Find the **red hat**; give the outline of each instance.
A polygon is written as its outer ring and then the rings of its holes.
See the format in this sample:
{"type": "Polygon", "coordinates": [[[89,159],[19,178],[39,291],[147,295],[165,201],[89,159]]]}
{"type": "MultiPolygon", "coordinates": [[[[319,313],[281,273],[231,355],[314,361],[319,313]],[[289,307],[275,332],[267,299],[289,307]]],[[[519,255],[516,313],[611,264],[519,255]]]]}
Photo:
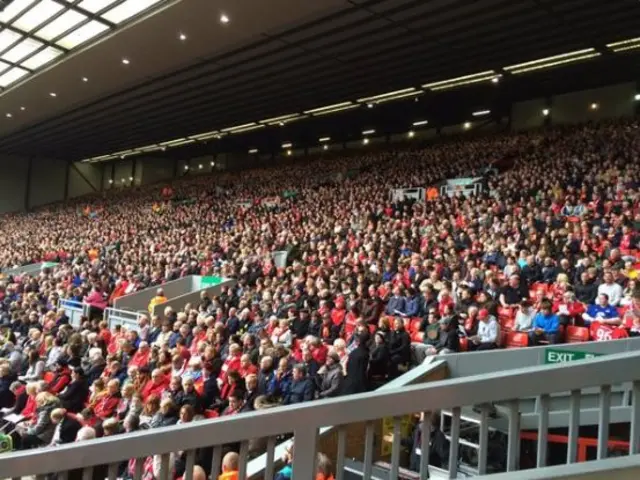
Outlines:
{"type": "Polygon", "coordinates": [[[489,317],[489,311],[486,309],[480,309],[478,313],[478,318],[481,319],[485,319],[489,317]]]}

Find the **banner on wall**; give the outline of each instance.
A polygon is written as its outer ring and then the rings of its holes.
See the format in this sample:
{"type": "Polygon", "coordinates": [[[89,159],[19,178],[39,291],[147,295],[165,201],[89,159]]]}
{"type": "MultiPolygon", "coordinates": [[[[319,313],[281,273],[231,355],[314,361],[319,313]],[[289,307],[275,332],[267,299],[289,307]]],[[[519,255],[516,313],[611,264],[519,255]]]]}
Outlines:
{"type": "Polygon", "coordinates": [[[476,177],[474,178],[469,177],[465,178],[448,179],[440,186],[440,192],[442,196],[446,195],[450,197],[461,194],[466,196],[481,193],[483,189],[482,177],[476,177]]]}
{"type": "Polygon", "coordinates": [[[417,188],[393,189],[391,191],[391,200],[394,202],[402,201],[410,199],[417,201],[424,201],[425,197],[425,189],[419,187],[417,188]]]}

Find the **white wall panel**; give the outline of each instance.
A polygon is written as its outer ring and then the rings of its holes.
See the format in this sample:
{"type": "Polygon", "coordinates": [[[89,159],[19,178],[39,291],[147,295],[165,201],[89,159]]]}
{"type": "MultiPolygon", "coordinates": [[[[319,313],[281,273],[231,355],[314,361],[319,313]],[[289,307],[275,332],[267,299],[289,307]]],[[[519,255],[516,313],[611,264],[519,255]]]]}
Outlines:
{"type": "Polygon", "coordinates": [[[633,115],[635,106],[634,102],[635,88],[634,82],[616,85],[570,93],[553,97],[552,120],[553,124],[580,123],[591,120],[595,121],[610,118],[633,115]],[[596,103],[599,108],[595,109],[590,108],[592,103],[596,103]]]}
{"type": "Polygon", "coordinates": [[[543,126],[545,118],[542,112],[546,108],[546,101],[542,98],[515,103],[512,108],[512,129],[517,131],[537,128],[543,126]]]}

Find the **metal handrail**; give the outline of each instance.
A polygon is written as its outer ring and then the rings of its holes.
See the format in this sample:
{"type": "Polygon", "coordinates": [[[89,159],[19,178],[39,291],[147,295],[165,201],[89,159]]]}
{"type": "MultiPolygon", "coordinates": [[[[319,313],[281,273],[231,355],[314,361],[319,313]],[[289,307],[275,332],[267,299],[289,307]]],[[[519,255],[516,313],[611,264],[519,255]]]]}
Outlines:
{"type": "MultiPolygon", "coordinates": [[[[223,444],[240,442],[244,445],[257,434],[268,439],[293,430],[295,437],[294,480],[307,480],[314,477],[315,454],[318,428],[329,425],[345,425],[391,417],[399,417],[419,411],[430,412],[451,408],[459,428],[460,406],[505,401],[515,405],[514,399],[568,391],[577,392],[584,388],[601,385],[607,386],[630,381],[634,382],[634,390],[631,423],[630,454],[638,453],[640,434],[640,352],[617,354],[561,365],[545,365],[455,379],[445,380],[391,390],[348,396],[210,420],[57,447],[0,456],[0,472],[6,477],[41,475],[59,471],[116,463],[157,454],[167,454],[176,450],[189,451],[215,445],[214,459],[218,459],[223,444]]],[[[365,463],[372,458],[367,449],[373,448],[373,428],[367,428],[365,447],[365,463]]],[[[508,453],[510,470],[515,467],[516,449],[511,439],[508,453]]],[[[452,458],[457,448],[458,429],[452,430],[452,458]]],[[[456,478],[456,459],[449,464],[450,478],[456,478]]],[[[573,402],[571,416],[575,417],[579,412],[579,403],[573,402]]],[[[570,443],[577,440],[577,429],[570,429],[570,443]]],[[[517,421],[515,412],[510,417],[510,434],[518,431],[516,426],[511,428],[511,420],[517,421]]],[[[243,448],[245,457],[240,460],[246,469],[246,448],[243,448]]],[[[602,408],[608,410],[608,405],[603,402],[602,408]]],[[[428,450],[428,445],[423,445],[422,451],[428,450]]]]}

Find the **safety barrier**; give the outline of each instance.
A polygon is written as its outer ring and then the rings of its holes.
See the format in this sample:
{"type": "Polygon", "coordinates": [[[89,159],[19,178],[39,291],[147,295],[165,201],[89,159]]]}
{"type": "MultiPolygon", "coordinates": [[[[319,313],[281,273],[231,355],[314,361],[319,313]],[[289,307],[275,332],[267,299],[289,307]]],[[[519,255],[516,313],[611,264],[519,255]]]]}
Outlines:
{"type": "MultiPolygon", "coordinates": [[[[488,473],[487,459],[489,446],[488,411],[492,403],[508,411],[508,441],[505,447],[505,470],[510,473],[520,470],[520,449],[519,398],[536,396],[543,407],[548,404],[550,394],[571,391],[569,411],[570,418],[564,475],[570,476],[574,470],[584,473],[584,464],[576,464],[582,389],[596,387],[600,390],[597,454],[598,461],[607,459],[610,419],[610,394],[612,386],[633,381],[629,442],[629,454],[633,458],[609,459],[611,469],[617,461],[640,465],[640,353],[622,353],[587,359],[572,363],[544,365],[468,377],[437,381],[414,386],[305,403],[119,436],[0,456],[0,471],[5,478],[16,478],[60,473],[65,479],[70,472],[82,472],[82,478],[91,478],[95,467],[103,468],[109,478],[115,478],[121,462],[136,458],[135,480],[141,478],[143,458],[159,454],[159,480],[170,478],[170,452],[183,451],[187,465],[184,480],[192,480],[197,449],[212,448],[212,476],[219,471],[224,445],[240,444],[239,478],[246,479],[249,441],[259,437],[266,438],[267,460],[264,479],[273,479],[275,436],[294,433],[295,451],[292,465],[294,480],[314,479],[319,428],[337,425],[338,437],[334,460],[337,470],[336,480],[345,480],[345,452],[348,425],[364,424],[364,447],[362,479],[371,479],[376,446],[376,425],[382,417],[391,419],[392,445],[389,456],[389,478],[399,478],[403,421],[406,416],[422,412],[420,443],[419,479],[427,479],[432,417],[436,413],[446,409],[452,411],[449,435],[451,439],[446,477],[458,478],[461,408],[468,405],[479,405],[482,412],[479,439],[478,474],[482,476],[488,473]]],[[[542,408],[539,415],[537,453],[533,466],[540,468],[547,466],[548,409],[542,408]]],[[[508,478],[527,478],[528,473],[521,472],[508,478]]]]}
{"type": "Polygon", "coordinates": [[[138,321],[141,315],[148,315],[148,313],[143,311],[134,311],[111,308],[105,309],[103,318],[107,322],[109,330],[118,325],[119,325],[129,330],[139,331],[138,321]]]}
{"type": "Polygon", "coordinates": [[[75,327],[79,327],[81,324],[81,318],[84,316],[89,317],[89,312],[90,306],[84,303],[77,301],[66,299],[61,299],[58,304],[58,308],[64,310],[65,314],[69,319],[70,324],[75,327]]]}

